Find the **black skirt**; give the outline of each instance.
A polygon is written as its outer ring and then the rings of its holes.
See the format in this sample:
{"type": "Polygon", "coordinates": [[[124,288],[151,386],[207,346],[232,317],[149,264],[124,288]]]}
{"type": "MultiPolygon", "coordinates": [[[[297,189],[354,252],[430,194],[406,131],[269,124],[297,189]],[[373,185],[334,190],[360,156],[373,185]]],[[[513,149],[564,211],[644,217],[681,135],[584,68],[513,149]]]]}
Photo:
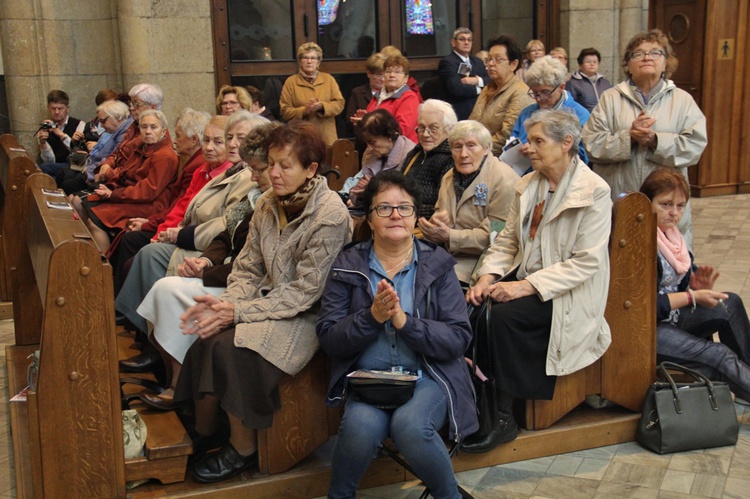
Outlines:
{"type": "Polygon", "coordinates": [[[256,352],[245,348],[234,347],[235,331],[233,327],[206,340],[198,339],[187,352],[175,391],[175,401],[185,401],[191,399],[200,399],[207,395],[219,397],[222,409],[241,420],[246,428],[257,429],[269,428],[273,420],[273,413],[280,408],[278,385],[284,373],[256,352]]]}
{"type": "Polygon", "coordinates": [[[496,380],[497,388],[518,398],[552,400],[557,376],[548,376],[545,369],[552,317],[552,301],[543,302],[536,294],[507,302],[493,302],[491,310],[491,350],[488,360],[496,380]]]}

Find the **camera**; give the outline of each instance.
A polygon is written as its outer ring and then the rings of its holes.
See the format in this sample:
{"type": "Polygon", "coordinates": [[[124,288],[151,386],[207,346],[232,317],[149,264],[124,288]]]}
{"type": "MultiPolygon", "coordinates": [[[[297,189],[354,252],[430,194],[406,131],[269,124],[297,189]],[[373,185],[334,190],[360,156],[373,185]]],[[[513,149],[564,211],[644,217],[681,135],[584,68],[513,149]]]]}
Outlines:
{"type": "Polygon", "coordinates": [[[47,130],[54,129],[58,128],[58,127],[57,123],[53,122],[43,122],[40,127],[40,129],[47,130]]]}

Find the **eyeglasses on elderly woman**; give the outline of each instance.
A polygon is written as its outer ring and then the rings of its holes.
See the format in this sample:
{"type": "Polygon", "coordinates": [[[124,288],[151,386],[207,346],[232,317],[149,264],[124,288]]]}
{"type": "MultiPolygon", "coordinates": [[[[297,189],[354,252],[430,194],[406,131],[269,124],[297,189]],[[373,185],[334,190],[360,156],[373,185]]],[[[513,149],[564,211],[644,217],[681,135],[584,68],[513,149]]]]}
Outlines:
{"type": "Polygon", "coordinates": [[[647,52],[641,50],[633,52],[630,57],[633,60],[639,61],[644,59],[647,54],[650,59],[657,59],[665,55],[663,51],[658,49],[655,49],[647,52]]]}

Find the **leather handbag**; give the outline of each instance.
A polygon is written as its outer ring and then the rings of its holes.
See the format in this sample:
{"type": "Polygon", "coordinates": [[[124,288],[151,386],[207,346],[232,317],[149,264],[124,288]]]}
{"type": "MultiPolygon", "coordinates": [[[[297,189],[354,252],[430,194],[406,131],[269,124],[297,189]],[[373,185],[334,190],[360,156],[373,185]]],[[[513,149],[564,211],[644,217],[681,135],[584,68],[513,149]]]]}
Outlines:
{"type": "Polygon", "coordinates": [[[659,377],[665,381],[656,381],[647,392],[637,436],[637,440],[645,447],[654,452],[664,454],[699,449],[735,445],[738,439],[739,425],[729,386],[723,382],[714,382],[698,372],[671,362],[663,362],[658,367],[659,377]],[[668,369],[682,372],[694,378],[695,382],[685,383],[675,382],[668,369]]]}
{"type": "Polygon", "coordinates": [[[472,326],[474,334],[471,350],[471,378],[474,388],[478,413],[479,427],[474,435],[486,435],[499,425],[499,411],[495,379],[491,377],[492,369],[489,363],[492,358],[492,343],[489,338],[491,334],[491,298],[487,297],[478,310],[474,311],[471,304],[469,314],[472,319],[472,326]],[[486,361],[481,365],[482,371],[486,375],[484,380],[477,374],[477,367],[480,362],[478,352],[486,352],[486,361]]]}

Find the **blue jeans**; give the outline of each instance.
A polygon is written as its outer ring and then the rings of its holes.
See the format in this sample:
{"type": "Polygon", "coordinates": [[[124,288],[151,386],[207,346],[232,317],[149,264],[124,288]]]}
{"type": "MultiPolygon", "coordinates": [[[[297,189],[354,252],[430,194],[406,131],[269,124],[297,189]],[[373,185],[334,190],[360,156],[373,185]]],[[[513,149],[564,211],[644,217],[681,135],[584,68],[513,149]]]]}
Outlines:
{"type": "Polygon", "coordinates": [[[406,404],[393,411],[385,411],[349,398],[346,405],[332,459],[331,470],[331,480],[328,497],[332,499],[354,498],[359,482],[382,443],[389,435],[419,477],[430,489],[434,498],[460,498],[451,462],[446,447],[438,432],[447,422],[448,403],[445,393],[433,379],[424,378],[417,382],[413,398],[406,404]]]}
{"type": "Polygon", "coordinates": [[[720,304],[712,308],[698,307],[693,311],[689,306],[681,309],[677,324],[658,323],[657,328],[657,352],[659,359],[672,361],[694,369],[710,378],[728,382],[733,392],[738,396],[746,400],[750,400],[750,367],[747,362],[750,358],[750,324],[741,298],[733,293],[728,293],[729,297],[725,302],[726,309],[720,304]],[[714,332],[718,332],[721,343],[714,342],[711,337],[714,332]]]}

